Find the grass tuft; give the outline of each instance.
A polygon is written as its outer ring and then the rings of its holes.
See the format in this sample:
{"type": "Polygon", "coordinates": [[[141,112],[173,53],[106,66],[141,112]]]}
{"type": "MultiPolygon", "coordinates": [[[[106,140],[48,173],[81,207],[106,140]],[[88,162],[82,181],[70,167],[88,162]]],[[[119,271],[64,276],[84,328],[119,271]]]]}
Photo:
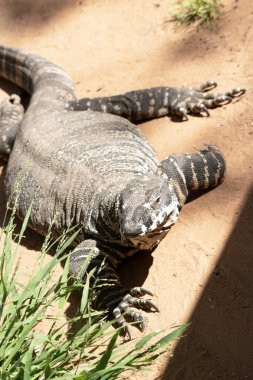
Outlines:
{"type": "Polygon", "coordinates": [[[118,345],[118,336],[121,330],[110,328],[114,321],[105,321],[105,313],[92,310],[89,301],[89,285],[75,280],[69,284],[68,277],[68,259],[70,246],[77,233],[65,234],[59,239],[54,257],[49,261],[45,260],[46,254],[51,246],[50,238],[46,238],[31,277],[24,283],[19,280],[19,258],[18,250],[29,219],[29,212],[24,221],[19,234],[14,234],[15,226],[14,210],[12,210],[9,221],[1,236],[0,269],[0,380],[47,380],[51,379],[66,380],[106,380],[117,379],[120,373],[129,370],[140,370],[152,364],[156,358],[168,349],[168,344],[185,332],[187,325],[178,327],[169,334],[159,331],[154,331],[138,341],[134,346],[132,341],[123,345],[118,345]],[[73,290],[78,290],[82,292],[80,307],[76,316],[66,321],[63,317],[66,304],[73,290]],[[63,272],[56,282],[56,268],[63,260],[67,260],[63,272]],[[41,333],[40,323],[46,321],[48,328],[46,333],[41,333]],[[77,330],[74,326],[81,322],[82,327],[77,330]],[[16,241],[15,250],[12,241],[16,241]],[[106,322],[101,325],[101,319],[106,322]],[[52,316],[52,304],[54,312],[52,316]]]}
{"type": "Polygon", "coordinates": [[[173,19],[179,24],[184,25],[188,25],[197,21],[201,24],[209,26],[213,20],[217,19],[221,15],[220,4],[220,0],[184,0],[180,2],[178,11],[174,14],[173,19]]]}

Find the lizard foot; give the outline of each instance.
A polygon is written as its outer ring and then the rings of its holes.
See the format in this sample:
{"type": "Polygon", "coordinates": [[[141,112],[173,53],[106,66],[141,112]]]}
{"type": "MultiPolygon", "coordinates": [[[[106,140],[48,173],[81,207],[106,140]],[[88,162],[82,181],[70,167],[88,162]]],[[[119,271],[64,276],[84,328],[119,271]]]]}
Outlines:
{"type": "Polygon", "coordinates": [[[171,94],[170,113],[178,116],[187,120],[188,120],[188,114],[192,114],[202,116],[210,116],[209,109],[221,106],[229,103],[235,98],[242,96],[246,91],[244,88],[235,88],[229,91],[222,93],[212,93],[206,92],[217,86],[216,82],[212,81],[209,81],[202,84],[197,88],[193,89],[189,88],[171,88],[171,94]]]}
{"type": "Polygon", "coordinates": [[[122,327],[125,334],[131,339],[131,332],[128,325],[127,321],[132,322],[138,326],[141,331],[144,331],[145,325],[143,317],[141,313],[133,309],[132,307],[143,310],[148,311],[159,311],[158,307],[149,299],[139,298],[145,295],[153,295],[151,292],[144,288],[140,287],[136,287],[129,290],[117,307],[114,308],[112,312],[113,317],[117,319],[117,324],[122,327]]]}
{"type": "MultiPolygon", "coordinates": [[[[107,289],[107,291],[103,298],[103,302],[107,307],[112,317],[116,319],[116,322],[118,326],[122,327],[123,333],[131,339],[131,334],[128,322],[132,322],[134,324],[143,332],[145,325],[143,317],[141,313],[134,309],[139,309],[147,311],[159,311],[158,307],[149,299],[139,298],[145,295],[153,296],[153,294],[148,290],[144,288],[140,287],[136,287],[131,289],[127,290],[120,288],[115,292],[115,287],[113,290],[107,289]]],[[[100,303],[99,308],[102,307],[100,303]]]]}

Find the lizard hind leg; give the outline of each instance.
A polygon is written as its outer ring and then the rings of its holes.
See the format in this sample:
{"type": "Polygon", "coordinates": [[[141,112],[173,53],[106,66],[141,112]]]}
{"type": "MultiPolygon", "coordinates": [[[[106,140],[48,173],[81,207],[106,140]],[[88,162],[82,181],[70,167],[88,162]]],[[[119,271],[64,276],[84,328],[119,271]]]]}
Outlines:
{"type": "Polygon", "coordinates": [[[20,101],[20,97],[14,94],[9,97],[4,99],[0,105],[0,158],[6,159],[9,155],[13,146],[16,136],[22,122],[24,114],[24,109],[20,101]]]}

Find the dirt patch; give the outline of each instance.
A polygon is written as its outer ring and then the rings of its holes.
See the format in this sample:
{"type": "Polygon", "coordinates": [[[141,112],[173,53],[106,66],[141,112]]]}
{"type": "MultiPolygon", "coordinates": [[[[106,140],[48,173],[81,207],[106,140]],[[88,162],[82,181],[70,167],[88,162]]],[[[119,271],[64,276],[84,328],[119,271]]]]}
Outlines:
{"type": "MultiPolygon", "coordinates": [[[[241,101],[212,111],[211,118],[191,117],[189,121],[176,123],[167,118],[151,121],[139,126],[162,159],[169,154],[189,151],[202,147],[203,143],[217,144],[226,157],[228,169],[224,184],[185,206],[176,225],[151,256],[142,255],[134,257],[122,266],[120,271],[123,282],[128,285],[143,285],[156,293],[154,299],[160,309],[160,313],[146,315],[147,331],[159,327],[164,328],[190,320],[193,324],[190,332],[176,347],[173,358],[163,356],[149,373],[135,375],[139,379],[156,379],[159,375],[164,379],[192,380],[201,379],[253,379],[252,347],[253,327],[253,306],[252,302],[253,280],[253,181],[253,112],[252,108],[253,8],[252,0],[224,0],[224,15],[218,25],[212,30],[190,27],[186,29],[177,29],[169,22],[173,1],[117,0],[56,1],[50,0],[36,1],[0,0],[0,43],[17,47],[42,55],[64,67],[75,81],[78,96],[94,96],[121,93],[133,89],[164,85],[174,86],[191,85],[211,79],[219,82],[219,91],[243,86],[250,90],[241,101]]],[[[24,276],[28,275],[41,240],[34,232],[28,232],[27,245],[22,247],[24,276]]],[[[1,210],[3,215],[4,203],[1,185],[1,210]]],[[[141,335],[135,330],[135,337],[141,335]]]]}

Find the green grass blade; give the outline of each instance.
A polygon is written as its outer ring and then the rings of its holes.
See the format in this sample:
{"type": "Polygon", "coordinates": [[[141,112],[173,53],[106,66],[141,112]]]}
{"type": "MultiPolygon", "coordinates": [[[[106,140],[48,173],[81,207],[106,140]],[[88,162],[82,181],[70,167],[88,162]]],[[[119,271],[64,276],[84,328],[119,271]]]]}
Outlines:
{"type": "Polygon", "coordinates": [[[80,309],[80,313],[83,314],[84,314],[86,309],[87,309],[88,303],[89,289],[90,281],[90,277],[88,276],[85,284],[83,288],[82,296],[81,300],[80,309]]]}
{"type": "Polygon", "coordinates": [[[33,349],[33,345],[34,344],[30,345],[28,350],[25,356],[24,357],[24,373],[23,380],[31,380],[31,371],[32,365],[33,349]]]}
{"type": "Polygon", "coordinates": [[[21,229],[18,235],[18,243],[17,241],[18,245],[19,245],[24,235],[24,233],[27,227],[31,213],[32,209],[32,203],[29,207],[24,219],[23,223],[22,224],[21,229]]]}
{"type": "Polygon", "coordinates": [[[191,324],[186,324],[181,326],[180,326],[175,330],[168,334],[162,338],[150,348],[151,353],[152,352],[157,350],[161,348],[174,340],[178,338],[187,330],[190,325],[191,324]]]}
{"type": "MultiPolygon", "coordinates": [[[[68,278],[69,270],[69,256],[66,261],[62,275],[60,279],[59,280],[59,286],[62,287],[67,287],[68,278]]],[[[62,296],[59,301],[58,306],[60,310],[63,310],[69,297],[69,293],[67,290],[62,296]]]]}
{"type": "Polygon", "coordinates": [[[40,309],[34,316],[28,325],[25,327],[24,328],[22,332],[18,338],[16,343],[14,347],[12,349],[9,355],[3,363],[3,367],[5,367],[7,368],[10,364],[12,360],[17,353],[20,349],[21,345],[22,345],[36,323],[36,322],[39,318],[39,317],[42,313],[42,311],[40,309]]]}
{"type": "Polygon", "coordinates": [[[94,372],[97,372],[103,369],[105,369],[110,359],[114,348],[116,344],[117,339],[119,334],[119,331],[116,331],[116,332],[111,339],[111,340],[109,343],[105,352],[101,358],[99,362],[96,366],[94,370],[94,372]]]}
{"type": "Polygon", "coordinates": [[[143,338],[135,345],[135,349],[138,350],[142,349],[149,341],[160,333],[161,333],[161,330],[156,330],[152,332],[147,335],[143,338]]]}

